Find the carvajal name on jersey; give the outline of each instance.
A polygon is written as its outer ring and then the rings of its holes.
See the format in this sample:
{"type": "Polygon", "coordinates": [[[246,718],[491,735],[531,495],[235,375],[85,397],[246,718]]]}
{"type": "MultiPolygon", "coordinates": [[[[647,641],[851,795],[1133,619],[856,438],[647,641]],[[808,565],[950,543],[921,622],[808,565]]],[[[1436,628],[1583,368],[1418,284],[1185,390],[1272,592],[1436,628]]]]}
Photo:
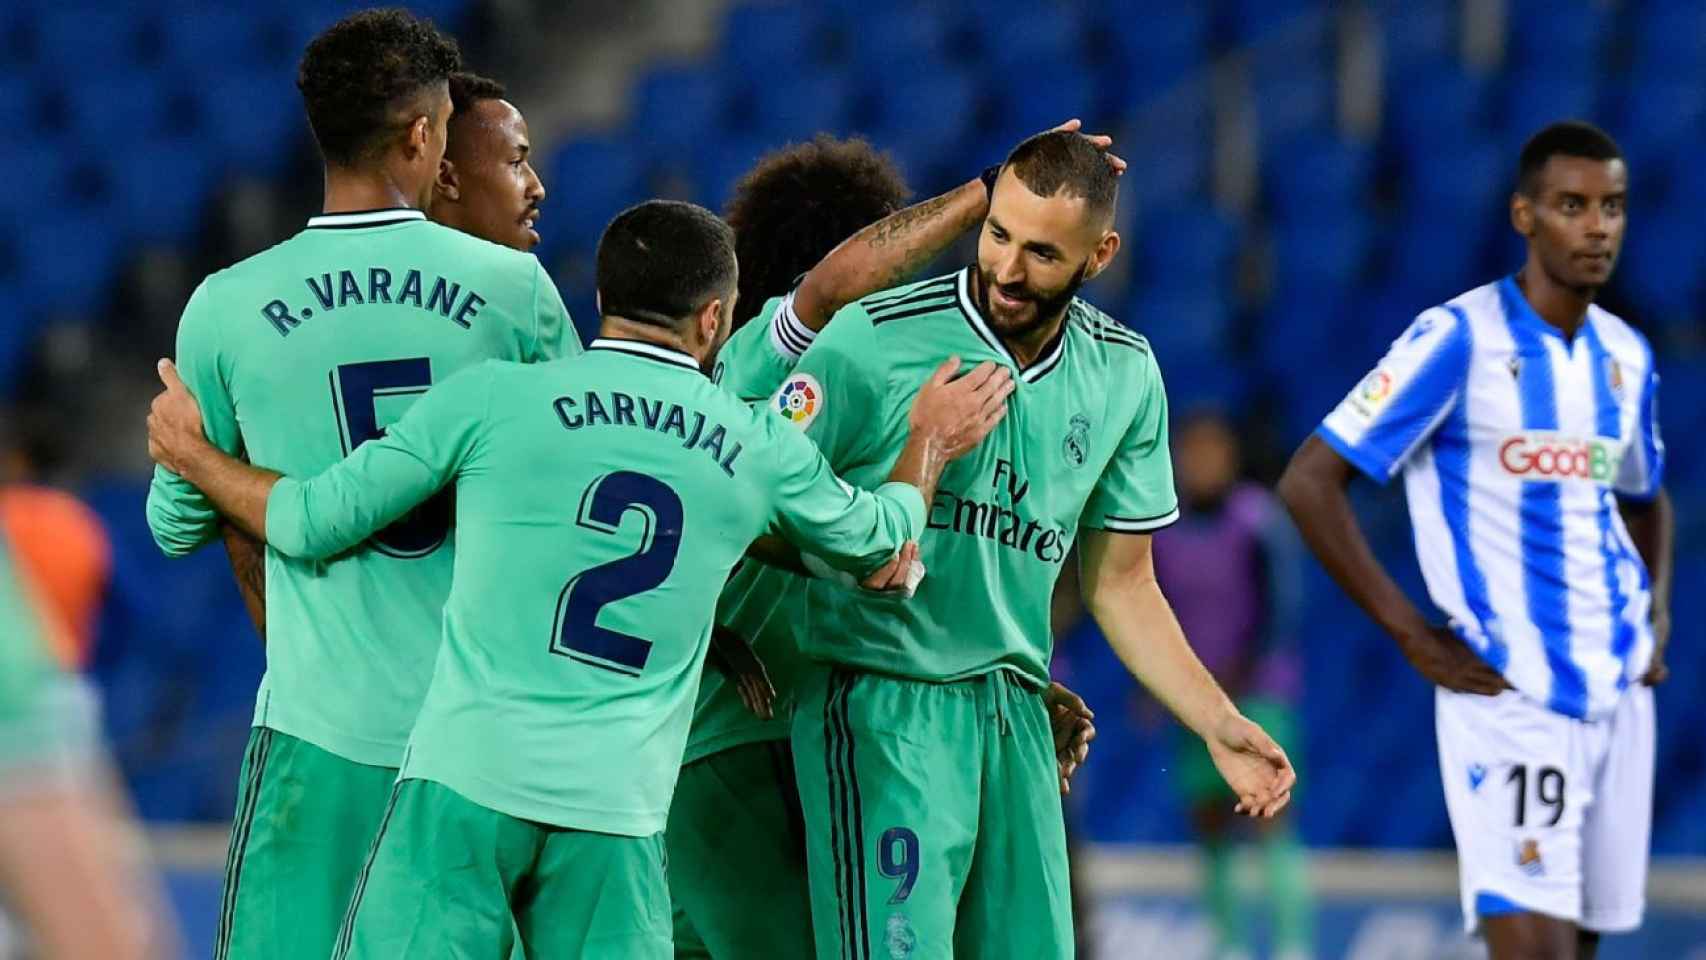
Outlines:
{"type": "Polygon", "coordinates": [[[395,272],[385,267],[370,267],[364,269],[342,270],[304,278],[305,295],[294,305],[283,299],[273,299],[260,308],[260,315],[282,336],[287,336],[298,326],[317,315],[356,305],[405,305],[436,314],[468,330],[487,300],[470,287],[442,276],[424,276],[418,268],[395,272]]]}
{"type": "Polygon", "coordinates": [[[1562,482],[1574,480],[1587,480],[1600,485],[1610,485],[1615,481],[1626,447],[1622,444],[1603,437],[1585,439],[1550,433],[1526,433],[1510,436],[1499,446],[1498,461],[1506,473],[1528,480],[1562,482]]]}
{"type": "Polygon", "coordinates": [[[737,440],[731,440],[725,425],[710,422],[703,412],[686,410],[682,405],[616,391],[587,391],[578,398],[567,396],[557,398],[553,405],[564,428],[571,431],[594,426],[636,427],[675,437],[682,441],[683,449],[704,449],[728,476],[733,477],[735,464],[743,445],[737,440]]]}

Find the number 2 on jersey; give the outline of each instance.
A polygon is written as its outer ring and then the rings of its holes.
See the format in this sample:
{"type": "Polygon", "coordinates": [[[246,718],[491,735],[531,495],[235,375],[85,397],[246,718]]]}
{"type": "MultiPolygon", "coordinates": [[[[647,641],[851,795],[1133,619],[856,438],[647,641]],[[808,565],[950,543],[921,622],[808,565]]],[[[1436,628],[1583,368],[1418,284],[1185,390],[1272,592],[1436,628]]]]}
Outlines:
{"type": "Polygon", "coordinates": [[[631,676],[641,674],[653,644],[645,639],[599,626],[596,618],[605,605],[655,589],[671,574],[679,548],[683,514],[681,499],[671,487],[654,477],[630,471],[617,471],[596,479],[582,495],[577,525],[607,535],[616,535],[624,517],[631,509],[644,518],[639,547],[634,553],[587,569],[569,581],[559,596],[550,651],[596,667],[631,676]]]}
{"type": "MultiPolygon", "coordinates": [[[[346,457],[362,443],[384,436],[385,428],[379,423],[378,402],[381,398],[414,396],[425,393],[432,384],[431,361],[426,357],[339,365],[331,374],[334,411],[340,427],[340,440],[346,457]]],[[[451,523],[453,490],[446,488],[371,537],[368,544],[387,556],[408,559],[428,556],[446,541],[451,523]]]]}

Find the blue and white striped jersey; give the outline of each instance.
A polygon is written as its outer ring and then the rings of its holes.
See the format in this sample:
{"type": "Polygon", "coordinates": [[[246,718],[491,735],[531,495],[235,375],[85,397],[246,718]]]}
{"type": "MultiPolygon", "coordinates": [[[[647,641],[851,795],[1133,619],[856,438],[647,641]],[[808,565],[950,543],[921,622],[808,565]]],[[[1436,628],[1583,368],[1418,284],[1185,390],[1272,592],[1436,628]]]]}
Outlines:
{"type": "Polygon", "coordinates": [[[1644,672],[1652,653],[1649,576],[1617,510],[1617,498],[1649,499],[1658,494],[1665,460],[1656,414],[1657,375],[1646,339],[1619,318],[1595,306],[1571,342],[1534,312],[1509,276],[1420,314],[1377,366],[1323,422],[1317,433],[1359,470],[1381,483],[1403,469],[1418,557],[1430,595],[1469,644],[1520,692],[1560,714],[1585,719],[1609,715],[1624,688],[1644,672]]]}

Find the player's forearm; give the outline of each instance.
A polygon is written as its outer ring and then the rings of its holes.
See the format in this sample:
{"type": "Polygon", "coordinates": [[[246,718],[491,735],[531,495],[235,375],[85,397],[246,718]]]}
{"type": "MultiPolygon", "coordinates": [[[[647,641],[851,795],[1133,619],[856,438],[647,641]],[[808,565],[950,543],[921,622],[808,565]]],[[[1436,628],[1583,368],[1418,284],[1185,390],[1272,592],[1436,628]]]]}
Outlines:
{"type": "Polygon", "coordinates": [[[1620,510],[1631,538],[1648,569],[1655,608],[1669,610],[1673,568],[1674,536],[1674,511],[1667,491],[1661,488],[1656,497],[1649,502],[1620,501],[1620,510]]]}
{"type": "Polygon", "coordinates": [[[803,563],[799,548],[783,537],[772,535],[765,535],[754,541],[748,548],[746,556],[766,565],[802,576],[811,576],[803,563]]]}
{"type": "Polygon", "coordinates": [[[265,595],[265,546],[228,522],[221,525],[222,536],[237,585],[247,611],[264,644],[266,636],[265,595]]]}
{"type": "Polygon", "coordinates": [[[203,494],[181,478],[162,467],[156,469],[145,507],[147,523],[157,545],[166,556],[175,558],[186,556],[211,541],[218,527],[218,516],[203,494]]]}
{"type": "Polygon", "coordinates": [[[1389,635],[1401,639],[1426,633],[1429,626],[1426,619],[1392,579],[1374,555],[1358,523],[1346,491],[1351,471],[1324,442],[1313,436],[1298,451],[1280,480],[1277,491],[1308,547],[1338,585],[1389,635]]]}
{"type": "Polygon", "coordinates": [[[1191,649],[1176,618],[1153,576],[1133,577],[1099,577],[1085,585],[1085,602],[1111,647],[1131,674],[1193,732],[1206,739],[1237,708],[1191,649]]]}
{"type": "Polygon", "coordinates": [[[932,503],[942,473],[950,459],[945,444],[936,436],[920,431],[914,431],[909,437],[888,477],[888,482],[908,483],[918,489],[926,506],[932,503]]]}
{"type": "Polygon", "coordinates": [[[988,208],[988,193],[981,180],[973,180],[948,192],[903,209],[859,231],[830,252],[803,278],[794,298],[794,310],[802,323],[814,330],[821,330],[842,306],[907,280],[943,252],[958,238],[982,220],[988,208]]]}
{"type": "Polygon", "coordinates": [[[265,542],[267,501],[273,487],[279,478],[277,473],[252,466],[228,455],[207,443],[193,445],[177,465],[183,478],[204,493],[219,512],[249,536],[265,542]]]}

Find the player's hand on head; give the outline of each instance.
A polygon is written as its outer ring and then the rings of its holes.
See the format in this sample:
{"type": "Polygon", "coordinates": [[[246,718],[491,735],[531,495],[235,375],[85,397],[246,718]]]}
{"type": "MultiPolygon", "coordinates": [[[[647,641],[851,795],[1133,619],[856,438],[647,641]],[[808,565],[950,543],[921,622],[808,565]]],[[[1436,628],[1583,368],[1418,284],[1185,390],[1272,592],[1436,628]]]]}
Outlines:
{"type": "MultiPolygon", "coordinates": [[[[1111,169],[1116,176],[1123,175],[1127,168],[1127,161],[1111,152],[1113,141],[1111,136],[1103,134],[1081,134],[1104,153],[1111,169]]],[[[1053,128],[1048,132],[1081,132],[1081,121],[1076,117],[1053,128]]]]}
{"type": "Polygon", "coordinates": [[[149,454],[155,462],[181,474],[183,459],[195,445],[206,443],[199,407],[170,360],[162,359],[157,364],[157,372],[165,389],[152,401],[148,418],[149,454]]]}
{"type": "Polygon", "coordinates": [[[1207,742],[1211,757],[1222,777],[1238,798],[1234,812],[1265,819],[1274,817],[1288,805],[1296,779],[1295,771],[1283,749],[1259,726],[1235,711],[1221,723],[1207,742]]]}
{"type": "Polygon", "coordinates": [[[1016,387],[1010,368],[986,360],[968,372],[958,376],[960,365],[959,357],[951,357],[940,365],[919,391],[914,400],[910,416],[911,430],[926,435],[939,444],[949,459],[958,457],[976,447],[1005,415],[1006,401],[1016,387]]]}
{"type": "Polygon", "coordinates": [[[1497,695],[1510,687],[1498,672],[1489,666],[1449,627],[1432,626],[1423,634],[1398,639],[1401,651],[1422,676],[1437,685],[1456,692],[1486,695],[1497,695]]]}

